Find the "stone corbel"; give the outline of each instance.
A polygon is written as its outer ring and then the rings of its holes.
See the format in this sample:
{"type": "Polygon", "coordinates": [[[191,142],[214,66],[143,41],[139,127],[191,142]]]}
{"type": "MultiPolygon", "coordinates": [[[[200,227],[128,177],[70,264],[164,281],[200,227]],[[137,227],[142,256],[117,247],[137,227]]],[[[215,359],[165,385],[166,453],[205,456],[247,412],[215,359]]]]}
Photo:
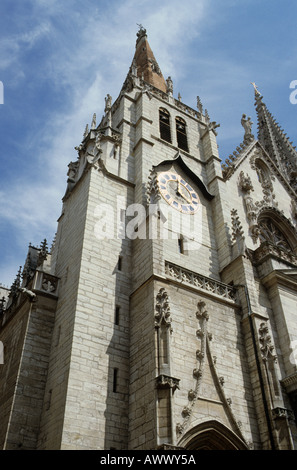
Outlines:
{"type": "Polygon", "coordinates": [[[179,389],[179,385],[180,379],[179,379],[169,376],[162,374],[157,377],[156,378],[156,388],[158,389],[162,389],[164,388],[168,389],[172,389],[173,393],[174,393],[176,389],[179,389]]]}

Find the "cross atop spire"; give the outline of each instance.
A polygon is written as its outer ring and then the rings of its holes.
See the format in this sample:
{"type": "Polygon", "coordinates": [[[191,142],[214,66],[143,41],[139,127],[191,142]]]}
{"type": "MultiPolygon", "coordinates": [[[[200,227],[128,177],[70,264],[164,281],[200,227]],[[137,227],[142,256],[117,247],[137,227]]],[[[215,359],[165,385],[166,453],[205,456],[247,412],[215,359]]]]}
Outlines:
{"type": "Polygon", "coordinates": [[[257,86],[255,82],[251,82],[251,83],[253,86],[255,91],[255,95],[260,95],[260,93],[257,86]]]}

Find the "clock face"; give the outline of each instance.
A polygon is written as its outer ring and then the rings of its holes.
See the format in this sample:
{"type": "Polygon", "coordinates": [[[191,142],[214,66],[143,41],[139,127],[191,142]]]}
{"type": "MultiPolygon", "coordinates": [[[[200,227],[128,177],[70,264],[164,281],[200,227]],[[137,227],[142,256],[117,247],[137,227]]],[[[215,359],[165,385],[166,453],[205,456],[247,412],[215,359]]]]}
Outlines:
{"type": "Polygon", "coordinates": [[[199,199],[198,195],[191,185],[184,180],[181,176],[174,172],[170,171],[159,173],[158,178],[158,184],[159,190],[161,194],[167,203],[174,208],[179,211],[188,214],[194,214],[198,210],[199,206],[199,199]]]}

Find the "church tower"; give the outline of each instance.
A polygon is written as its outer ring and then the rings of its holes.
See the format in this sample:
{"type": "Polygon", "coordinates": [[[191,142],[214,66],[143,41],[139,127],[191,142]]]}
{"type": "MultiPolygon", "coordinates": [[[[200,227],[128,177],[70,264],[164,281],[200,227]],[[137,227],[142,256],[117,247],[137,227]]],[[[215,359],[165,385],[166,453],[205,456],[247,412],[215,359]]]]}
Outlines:
{"type": "Polygon", "coordinates": [[[255,86],[255,101],[258,120],[258,139],[253,135],[251,119],[242,115],[243,140],[222,166],[217,143],[217,122],[211,121],[198,96],[195,109],[174,98],[172,77],[165,79],[148,42],[146,30],[140,26],[131,66],[117,99],[106,95],[104,115],[98,124],[95,113],[77,148],[77,159],[69,164],[63,206],[53,247],[49,251],[45,240],[39,248],[30,246],[27,259],[1,308],[0,339],[4,345],[5,359],[0,368],[0,414],[1,418],[0,445],[3,449],[147,450],[152,449],[297,449],[297,361],[296,299],[297,237],[296,151],[263,103],[263,98],[255,86]]]}

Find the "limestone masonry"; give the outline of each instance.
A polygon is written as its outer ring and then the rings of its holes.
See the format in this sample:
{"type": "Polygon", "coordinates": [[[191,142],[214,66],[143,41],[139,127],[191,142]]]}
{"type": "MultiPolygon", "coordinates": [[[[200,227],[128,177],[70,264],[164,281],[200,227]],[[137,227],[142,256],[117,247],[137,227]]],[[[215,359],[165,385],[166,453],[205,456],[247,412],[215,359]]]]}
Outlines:
{"type": "Polygon", "coordinates": [[[0,364],[0,449],[19,450],[185,449],[190,450],[297,449],[297,296],[297,152],[264,104],[262,96],[254,84],[255,102],[258,121],[258,136],[254,136],[250,117],[242,116],[243,140],[223,165],[218,153],[216,123],[210,119],[199,98],[195,110],[174,97],[171,77],[165,80],[148,42],[146,31],[139,27],[134,58],[117,100],[107,94],[103,118],[98,125],[95,114],[77,148],[78,158],[69,164],[63,207],[52,249],[45,240],[40,247],[29,246],[27,258],[9,291],[1,287],[0,318],[0,343],[3,360],[0,364]]]}

